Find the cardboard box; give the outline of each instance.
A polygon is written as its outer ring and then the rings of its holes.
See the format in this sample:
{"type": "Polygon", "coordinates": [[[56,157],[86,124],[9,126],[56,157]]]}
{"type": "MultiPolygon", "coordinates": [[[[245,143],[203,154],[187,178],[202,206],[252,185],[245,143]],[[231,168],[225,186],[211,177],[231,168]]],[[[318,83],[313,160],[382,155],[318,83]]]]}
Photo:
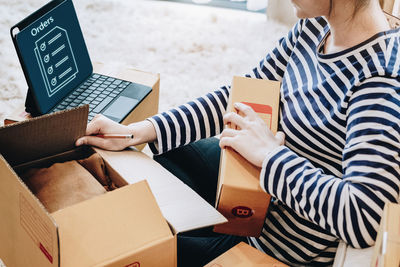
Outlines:
{"type": "Polygon", "coordinates": [[[396,267],[400,266],[400,204],[394,203],[386,203],[384,208],[374,248],[374,251],[371,263],[371,267],[392,267],[396,267]]]}
{"type": "Polygon", "coordinates": [[[268,255],[258,250],[243,242],[241,242],[206,265],[204,267],[250,267],[254,266],[284,267],[289,266],[282,263],[268,255]]]}
{"type": "MultiPolygon", "coordinates": [[[[142,102],[138,104],[135,108],[121,123],[125,125],[128,125],[134,122],[141,121],[157,113],[158,112],[159,98],[160,75],[141,71],[130,68],[114,68],[114,66],[97,62],[93,64],[94,72],[113,77],[152,87],[152,91],[144,98],[142,102]]],[[[4,125],[5,125],[31,118],[30,114],[25,112],[23,107],[16,109],[12,114],[9,114],[4,120],[4,125]]],[[[142,150],[145,145],[144,144],[136,146],[137,149],[142,150]]]]}
{"type": "Polygon", "coordinates": [[[212,225],[222,220],[212,207],[151,159],[140,152],[133,150],[112,154],[88,147],[74,148],[74,141],[85,133],[88,109],[87,105],[75,109],[46,115],[0,128],[0,252],[0,257],[6,266],[132,266],[176,266],[176,229],[190,229],[212,225]],[[108,156],[104,158],[107,172],[119,189],[112,191],[54,212],[50,214],[28,188],[18,174],[22,170],[88,156],[96,152],[108,156]],[[174,205],[174,199],[169,203],[164,201],[160,189],[154,186],[159,195],[156,200],[150,189],[147,181],[142,181],[144,174],[157,176],[150,182],[166,180],[164,195],[170,195],[183,192],[195,211],[193,211],[208,217],[203,219],[202,224],[185,216],[176,216],[179,220],[168,222],[163,214],[180,214],[184,209],[178,205],[174,205]],[[106,159],[113,159],[113,155],[117,155],[118,164],[114,169],[113,162],[106,159]],[[141,170],[128,169],[132,164],[141,170]],[[147,174],[147,169],[152,169],[151,173],[147,174]],[[160,211],[160,203],[163,207],[164,211],[160,211]]]}
{"type": "Polygon", "coordinates": [[[31,114],[26,112],[23,106],[20,107],[13,111],[13,113],[7,115],[4,120],[4,125],[8,125],[13,123],[25,120],[30,119],[32,118],[31,114]]]}
{"type": "MultiPolygon", "coordinates": [[[[218,210],[228,219],[228,222],[214,227],[215,232],[244,236],[251,236],[258,237],[261,232],[270,201],[270,196],[262,190],[259,181],[260,169],[249,162],[238,153],[231,148],[227,148],[222,150],[220,162],[220,166],[216,206],[218,210]]],[[[232,88],[227,109],[228,112],[234,111],[233,104],[236,102],[242,102],[250,106],[257,112],[275,134],[277,130],[279,106],[279,95],[280,83],[274,81],[255,79],[240,77],[234,77],[232,84],[232,88]]]]}
{"type": "Polygon", "coordinates": [[[125,125],[135,122],[141,121],[157,113],[159,104],[159,95],[160,75],[146,72],[138,70],[131,68],[115,68],[110,64],[105,64],[97,62],[93,64],[94,66],[94,72],[125,80],[144,85],[149,86],[153,89],[143,100],[121,123],[125,125]]]}

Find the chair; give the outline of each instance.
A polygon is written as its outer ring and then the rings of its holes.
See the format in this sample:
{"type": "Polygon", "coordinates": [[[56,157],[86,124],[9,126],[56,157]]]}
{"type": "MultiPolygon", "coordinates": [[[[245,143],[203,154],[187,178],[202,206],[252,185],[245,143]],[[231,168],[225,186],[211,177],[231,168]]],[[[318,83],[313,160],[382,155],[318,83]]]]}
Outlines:
{"type": "Polygon", "coordinates": [[[397,17],[388,13],[385,11],[384,10],[387,19],[392,29],[394,29],[400,27],[400,18],[397,17]]]}
{"type": "Polygon", "coordinates": [[[400,1],[398,0],[380,0],[380,4],[383,10],[387,13],[392,15],[396,17],[398,17],[400,12],[400,1]]]}

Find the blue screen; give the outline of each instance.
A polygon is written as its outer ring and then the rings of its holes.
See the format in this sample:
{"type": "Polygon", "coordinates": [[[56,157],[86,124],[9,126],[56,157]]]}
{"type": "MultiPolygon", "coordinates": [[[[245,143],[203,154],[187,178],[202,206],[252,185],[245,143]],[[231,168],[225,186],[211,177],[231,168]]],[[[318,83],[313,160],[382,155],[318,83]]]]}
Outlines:
{"type": "Polygon", "coordinates": [[[19,32],[16,37],[17,43],[30,85],[38,107],[41,113],[46,113],[70,92],[86,79],[92,72],[92,66],[72,1],[66,0],[19,32]]]}

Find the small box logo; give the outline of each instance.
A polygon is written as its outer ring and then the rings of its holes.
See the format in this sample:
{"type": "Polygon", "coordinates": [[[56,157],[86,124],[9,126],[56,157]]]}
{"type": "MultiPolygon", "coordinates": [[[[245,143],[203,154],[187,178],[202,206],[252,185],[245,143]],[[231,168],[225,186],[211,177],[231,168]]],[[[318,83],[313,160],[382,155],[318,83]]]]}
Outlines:
{"type": "Polygon", "coordinates": [[[130,264],[129,264],[124,267],[140,267],[140,263],[139,262],[135,262],[130,264]]]}
{"type": "Polygon", "coordinates": [[[244,218],[248,218],[252,216],[253,214],[253,210],[245,206],[236,206],[238,207],[234,207],[231,212],[235,217],[244,218]]]}

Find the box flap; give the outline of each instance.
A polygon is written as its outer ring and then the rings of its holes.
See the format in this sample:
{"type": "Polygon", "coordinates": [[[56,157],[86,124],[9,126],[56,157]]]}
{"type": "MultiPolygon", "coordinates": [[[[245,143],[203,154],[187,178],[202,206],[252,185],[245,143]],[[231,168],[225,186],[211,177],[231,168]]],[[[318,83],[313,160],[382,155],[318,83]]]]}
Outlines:
{"type": "Polygon", "coordinates": [[[107,151],[99,149],[94,149],[130,184],[146,179],[151,189],[164,216],[176,233],[183,232],[195,229],[227,222],[227,220],[212,206],[203,199],[194,191],[189,187],[155,161],[143,153],[132,150],[118,151],[120,152],[107,151]]]}
{"type": "Polygon", "coordinates": [[[154,244],[169,237],[173,238],[173,235],[167,223],[163,217],[151,192],[146,181],[143,181],[138,183],[120,188],[108,193],[66,208],[58,211],[52,214],[59,227],[60,243],[60,258],[62,267],[74,266],[97,266],[116,258],[121,255],[132,252],[150,244],[154,244]]]}
{"type": "Polygon", "coordinates": [[[88,113],[88,104],[71,110],[67,110],[42,116],[6,126],[0,127],[0,152],[7,161],[12,166],[55,154],[74,148],[74,144],[76,139],[84,135],[86,129],[88,113]]]}

